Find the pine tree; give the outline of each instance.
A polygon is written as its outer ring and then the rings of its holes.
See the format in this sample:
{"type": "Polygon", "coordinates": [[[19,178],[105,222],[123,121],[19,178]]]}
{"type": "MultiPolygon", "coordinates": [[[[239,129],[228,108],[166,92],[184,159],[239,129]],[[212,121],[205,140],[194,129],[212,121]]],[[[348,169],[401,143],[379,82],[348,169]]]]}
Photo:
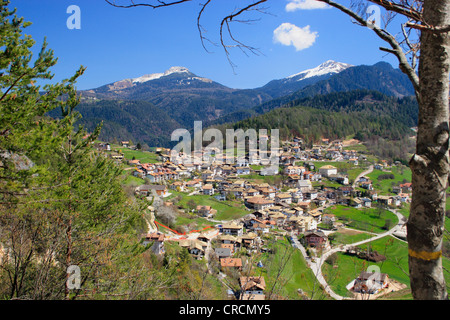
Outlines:
{"type": "Polygon", "coordinates": [[[8,1],[0,1],[0,85],[2,94],[0,104],[0,299],[65,299],[105,297],[136,297],[147,298],[169,282],[170,277],[165,277],[163,271],[149,270],[144,256],[150,254],[145,246],[139,244],[139,233],[144,232],[146,226],[140,214],[144,205],[137,199],[127,197],[120,183],[121,167],[112,160],[94,150],[92,144],[100,132],[100,125],[90,135],[81,127],[75,128],[80,115],[74,110],[80,100],[75,87],[76,80],[85,71],[82,66],[72,78],[42,88],[36,84],[40,80],[49,80],[53,77],[49,70],[56,62],[52,50],[47,50],[45,41],[35,62],[31,64],[34,41],[28,36],[23,36],[23,30],[30,24],[15,16],[15,10],[8,10],[8,1]],[[74,265],[79,268],[80,288],[72,288],[67,268],[74,265]],[[49,118],[46,113],[56,108],[61,108],[62,118],[58,120],[49,118]]]}

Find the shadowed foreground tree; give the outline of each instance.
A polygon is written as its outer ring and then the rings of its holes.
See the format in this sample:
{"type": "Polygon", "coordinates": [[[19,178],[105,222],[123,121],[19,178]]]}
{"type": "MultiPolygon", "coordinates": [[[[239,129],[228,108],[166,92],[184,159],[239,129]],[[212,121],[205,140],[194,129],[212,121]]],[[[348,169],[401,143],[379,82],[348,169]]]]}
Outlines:
{"type": "Polygon", "coordinates": [[[147,229],[141,216],[145,203],[127,196],[121,185],[122,167],[94,149],[93,143],[99,133],[100,126],[89,135],[80,127],[74,127],[80,116],[74,109],[80,100],[74,84],[84,70],[83,66],[70,78],[59,83],[40,86],[35,83],[40,80],[50,80],[54,77],[50,70],[56,64],[57,60],[45,41],[36,57],[32,51],[35,41],[23,31],[31,24],[16,16],[16,11],[9,8],[9,1],[0,1],[0,299],[127,299],[146,299],[162,296],[162,290],[171,287],[176,264],[172,262],[156,269],[157,262],[151,263],[152,254],[150,248],[140,243],[140,234],[147,229]],[[63,118],[53,119],[46,116],[47,112],[61,107],[63,118]],[[78,274],[69,273],[74,267],[78,267],[78,274]]]}
{"type": "MultiPolygon", "coordinates": [[[[409,252],[409,269],[412,292],[414,299],[448,299],[442,266],[442,242],[444,231],[445,207],[445,192],[448,185],[449,171],[449,92],[450,44],[450,0],[352,0],[348,7],[334,1],[324,0],[315,0],[336,8],[352,18],[352,22],[371,30],[389,46],[379,49],[394,55],[398,60],[400,69],[408,76],[414,87],[419,107],[419,115],[416,150],[410,161],[412,173],[413,192],[410,216],[407,224],[409,252]],[[403,20],[398,31],[401,38],[388,32],[387,26],[395,21],[403,20]],[[380,9],[384,9],[386,13],[376,21],[373,15],[373,5],[380,9]]],[[[229,59],[229,49],[237,48],[246,53],[258,53],[257,49],[241,42],[234,35],[231,28],[233,23],[256,21],[251,12],[264,13],[268,9],[261,7],[270,0],[242,1],[242,6],[226,14],[220,22],[220,43],[229,59]],[[251,14],[252,18],[242,19],[246,14],[251,14]]],[[[119,8],[149,7],[154,9],[184,4],[193,0],[164,1],[150,0],[139,3],[128,0],[104,0],[109,4],[119,8]]],[[[206,0],[200,4],[197,21],[201,42],[204,47],[206,41],[213,42],[204,36],[205,30],[201,24],[202,16],[210,5],[218,1],[206,0]]]]}

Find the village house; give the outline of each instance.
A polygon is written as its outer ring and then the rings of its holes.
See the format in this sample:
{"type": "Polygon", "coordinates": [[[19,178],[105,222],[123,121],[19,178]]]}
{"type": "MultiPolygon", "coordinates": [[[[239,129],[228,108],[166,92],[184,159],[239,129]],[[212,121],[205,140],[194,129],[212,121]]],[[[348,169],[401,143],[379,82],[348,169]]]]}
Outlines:
{"type": "Polygon", "coordinates": [[[135,168],[132,173],[133,176],[143,179],[146,177],[146,172],[140,169],[136,168],[135,168]]]}
{"type": "Polygon", "coordinates": [[[406,193],[402,193],[398,194],[398,197],[402,203],[407,203],[411,201],[410,194],[406,193]]]}
{"type": "Polygon", "coordinates": [[[205,251],[208,245],[208,244],[204,242],[197,239],[193,240],[180,240],[179,243],[180,246],[187,249],[189,253],[193,255],[196,259],[200,259],[205,255],[205,251]]]}
{"type": "Polygon", "coordinates": [[[193,179],[193,180],[186,182],[186,187],[199,188],[201,188],[202,184],[202,183],[201,179],[193,179]]]}
{"type": "Polygon", "coordinates": [[[307,192],[311,190],[313,190],[312,184],[310,180],[299,180],[298,183],[297,188],[303,193],[307,192]]]}
{"type": "Polygon", "coordinates": [[[241,291],[240,300],[264,300],[265,298],[264,292],[266,288],[265,279],[262,275],[258,277],[240,277],[239,280],[241,291]]]}
{"type": "Polygon", "coordinates": [[[243,234],[243,227],[242,225],[238,225],[234,223],[228,223],[230,224],[226,224],[222,225],[221,232],[226,235],[238,236],[242,236],[243,234]]]}
{"type": "Polygon", "coordinates": [[[203,217],[212,217],[215,213],[216,215],[217,211],[209,206],[202,206],[200,205],[196,207],[196,209],[197,213],[203,217]]]}
{"type": "Polygon", "coordinates": [[[322,196],[318,196],[315,200],[314,198],[314,204],[315,202],[317,206],[321,207],[325,205],[327,201],[327,199],[326,198],[322,196]]]}
{"type": "Polygon", "coordinates": [[[246,248],[250,249],[254,247],[256,243],[257,235],[253,232],[249,232],[239,236],[239,237],[242,246],[246,248]]]}
{"type": "Polygon", "coordinates": [[[353,187],[349,186],[347,187],[339,187],[338,190],[343,196],[349,196],[353,193],[354,189],[353,187]]]}
{"type": "Polygon", "coordinates": [[[165,235],[160,233],[151,233],[153,234],[148,234],[144,236],[144,239],[143,244],[146,245],[153,243],[152,247],[151,248],[152,252],[158,255],[164,254],[165,250],[164,249],[164,241],[165,235]]]}
{"type": "Polygon", "coordinates": [[[250,168],[248,167],[241,166],[235,165],[235,171],[236,175],[249,175],[251,172],[250,168]]]}
{"type": "Polygon", "coordinates": [[[155,192],[157,196],[164,197],[168,196],[169,194],[168,193],[167,186],[163,185],[140,185],[142,186],[138,186],[135,190],[135,192],[143,196],[149,196],[153,194],[153,192],[155,192]]]}
{"type": "Polygon", "coordinates": [[[260,196],[256,196],[254,197],[246,198],[245,200],[245,204],[248,208],[253,209],[258,211],[265,210],[273,206],[274,205],[274,201],[266,199],[260,196]]]}
{"type": "Polygon", "coordinates": [[[259,190],[260,194],[269,199],[275,199],[276,193],[276,192],[273,188],[269,187],[255,187],[259,190]]]}
{"type": "Polygon", "coordinates": [[[230,257],[233,254],[234,244],[221,244],[220,247],[214,249],[215,255],[216,255],[218,259],[230,257]]]}
{"type": "Polygon", "coordinates": [[[312,200],[316,199],[318,197],[318,193],[317,191],[313,189],[313,190],[308,191],[304,192],[304,199],[311,201],[312,200]]]}
{"type": "Polygon", "coordinates": [[[324,246],[327,240],[326,236],[322,231],[318,230],[311,230],[313,231],[309,231],[305,232],[305,240],[308,246],[313,247],[320,247],[324,246]]]}
{"type": "Polygon", "coordinates": [[[223,270],[226,268],[234,268],[238,270],[242,270],[242,259],[240,258],[233,258],[228,257],[224,258],[220,258],[220,262],[222,270],[223,270]]]}
{"type": "Polygon", "coordinates": [[[212,184],[206,184],[202,187],[202,191],[204,195],[208,195],[212,196],[214,193],[214,188],[212,184]]]}
{"type": "Polygon", "coordinates": [[[246,194],[249,198],[250,197],[258,196],[260,193],[257,189],[251,188],[247,190],[246,189],[246,194]]]}
{"type": "Polygon", "coordinates": [[[202,180],[204,181],[213,177],[214,175],[214,173],[210,170],[204,170],[206,171],[202,171],[201,176],[202,180]]]}
{"type": "Polygon", "coordinates": [[[378,293],[381,290],[389,287],[389,276],[385,273],[378,273],[366,272],[362,271],[356,280],[355,278],[353,287],[350,289],[356,292],[374,294],[378,293]]]}
{"type": "Polygon", "coordinates": [[[378,202],[384,205],[388,206],[392,204],[392,197],[388,196],[379,195],[377,198],[377,202],[378,202]]]}
{"type": "Polygon", "coordinates": [[[350,202],[352,207],[357,208],[361,208],[363,206],[362,201],[358,198],[352,198],[350,202]]]}
{"type": "Polygon", "coordinates": [[[333,214],[323,214],[322,217],[322,223],[326,224],[327,225],[333,226],[336,221],[336,216],[333,214]]]}
{"type": "Polygon", "coordinates": [[[260,226],[258,225],[263,225],[265,226],[263,221],[257,218],[251,218],[244,221],[244,226],[245,228],[250,230],[254,230],[260,226]]]}
{"type": "Polygon", "coordinates": [[[197,238],[199,240],[206,243],[212,242],[211,241],[214,237],[214,235],[205,233],[200,234],[197,238]]]}
{"type": "Polygon", "coordinates": [[[227,195],[232,195],[237,199],[243,199],[244,197],[245,190],[243,187],[235,186],[234,185],[229,188],[224,190],[227,195]]]}
{"type": "Polygon", "coordinates": [[[140,161],[139,159],[135,159],[133,160],[129,160],[127,161],[130,166],[136,166],[140,165],[140,161]]]}
{"type": "Polygon", "coordinates": [[[97,149],[97,150],[102,151],[111,151],[111,147],[109,143],[100,143],[95,145],[97,149]]]}
{"type": "Polygon", "coordinates": [[[292,202],[292,197],[290,193],[278,193],[275,197],[275,203],[280,203],[291,204],[292,202]]]}
{"type": "Polygon", "coordinates": [[[331,175],[329,175],[328,178],[330,180],[335,181],[339,183],[344,185],[348,185],[349,184],[349,180],[347,176],[346,176],[335,174],[331,175]]]}
{"type": "Polygon", "coordinates": [[[108,155],[113,159],[118,161],[122,161],[124,159],[124,155],[123,153],[113,152],[108,155]]]}
{"type": "Polygon", "coordinates": [[[288,217],[280,212],[272,212],[274,213],[269,213],[270,220],[275,221],[275,222],[277,226],[281,226],[284,225],[285,222],[287,218],[288,217]]]}
{"type": "Polygon", "coordinates": [[[322,176],[326,177],[330,177],[332,175],[336,175],[337,173],[337,168],[331,165],[326,165],[319,168],[319,172],[322,176]]]}
{"type": "Polygon", "coordinates": [[[183,192],[185,189],[185,183],[181,181],[177,181],[173,182],[170,186],[170,189],[183,192]]]}
{"type": "Polygon", "coordinates": [[[362,188],[369,190],[373,190],[373,186],[371,181],[363,181],[359,183],[359,186],[362,188]]]}
{"type": "Polygon", "coordinates": [[[411,193],[412,191],[412,183],[403,183],[405,184],[400,184],[400,186],[399,186],[401,189],[401,193],[411,193]]]}

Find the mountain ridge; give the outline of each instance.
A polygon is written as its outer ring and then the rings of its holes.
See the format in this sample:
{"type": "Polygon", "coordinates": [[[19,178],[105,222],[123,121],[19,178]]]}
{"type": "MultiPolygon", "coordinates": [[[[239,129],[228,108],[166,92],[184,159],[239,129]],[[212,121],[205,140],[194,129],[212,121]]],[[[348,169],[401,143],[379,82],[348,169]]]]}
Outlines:
{"type": "Polygon", "coordinates": [[[336,92],[366,89],[379,91],[390,96],[401,97],[414,94],[408,78],[399,70],[384,62],[378,63],[372,66],[354,66],[330,60],[318,66],[280,79],[271,81],[262,87],[251,89],[232,89],[212,80],[198,76],[185,67],[172,67],[162,73],[152,73],[134,78],[124,79],[89,90],[81,91],[82,97],[79,109],[83,117],[82,123],[88,128],[103,118],[105,127],[104,137],[111,139],[116,131],[118,140],[125,134],[130,139],[151,145],[159,144],[163,146],[171,145],[170,135],[174,128],[192,129],[194,121],[204,121],[204,127],[223,123],[239,121],[283,106],[299,99],[336,92]]]}

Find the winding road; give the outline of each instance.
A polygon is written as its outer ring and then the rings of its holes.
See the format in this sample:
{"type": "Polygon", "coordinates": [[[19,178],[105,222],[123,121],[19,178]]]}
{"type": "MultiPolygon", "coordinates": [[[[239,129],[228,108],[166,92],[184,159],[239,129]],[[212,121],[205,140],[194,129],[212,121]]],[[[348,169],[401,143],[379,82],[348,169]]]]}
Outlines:
{"type": "Polygon", "coordinates": [[[306,260],[308,265],[311,269],[316,277],[318,281],[323,287],[328,294],[333,298],[337,300],[353,300],[352,298],[344,297],[339,295],[334,292],[328,284],[322,273],[322,266],[329,256],[337,252],[342,252],[347,250],[348,248],[361,245],[387,236],[391,236],[395,233],[401,233],[405,223],[406,223],[404,217],[399,213],[395,210],[389,210],[395,214],[396,214],[399,220],[398,224],[388,231],[384,233],[379,234],[371,238],[365,240],[331,249],[323,253],[320,259],[316,260],[316,262],[313,262],[307,258],[306,251],[296,237],[292,237],[293,245],[296,248],[300,249],[303,255],[306,260]]]}
{"type": "Polygon", "coordinates": [[[371,173],[373,171],[374,167],[372,164],[367,170],[359,174],[355,179],[352,185],[353,188],[357,187],[356,186],[357,181],[363,176],[364,176],[371,173]]]}

